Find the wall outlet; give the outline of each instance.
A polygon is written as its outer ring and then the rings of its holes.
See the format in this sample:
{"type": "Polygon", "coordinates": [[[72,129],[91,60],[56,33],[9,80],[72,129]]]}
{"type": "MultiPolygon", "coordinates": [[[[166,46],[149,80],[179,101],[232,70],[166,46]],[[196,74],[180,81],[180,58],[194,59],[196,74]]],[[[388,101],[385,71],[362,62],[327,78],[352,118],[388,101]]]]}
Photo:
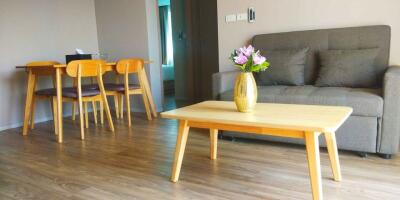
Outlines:
{"type": "Polygon", "coordinates": [[[234,14],[230,14],[232,15],[227,15],[225,18],[226,23],[230,23],[238,21],[237,20],[236,15],[234,14]]]}
{"type": "Polygon", "coordinates": [[[247,21],[248,19],[248,14],[246,13],[239,13],[241,14],[237,14],[237,21],[247,21]]]}

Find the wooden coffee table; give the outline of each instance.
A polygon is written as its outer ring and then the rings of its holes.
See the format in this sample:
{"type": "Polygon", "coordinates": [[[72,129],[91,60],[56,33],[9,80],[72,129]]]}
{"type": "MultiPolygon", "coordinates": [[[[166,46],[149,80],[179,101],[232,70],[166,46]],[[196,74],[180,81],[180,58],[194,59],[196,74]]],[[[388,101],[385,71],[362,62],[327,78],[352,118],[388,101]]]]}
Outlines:
{"type": "Polygon", "coordinates": [[[210,157],[214,160],[217,156],[217,142],[218,130],[236,131],[241,132],[292,138],[300,138],[305,140],[313,199],[322,199],[322,187],[318,136],[324,133],[334,178],[335,181],[341,181],[341,173],[336,142],[335,131],[342,125],[352,112],[352,108],[348,107],[326,106],[280,104],[258,103],[252,113],[243,113],[237,112],[233,102],[216,101],[207,101],[201,103],[171,111],[165,112],[160,115],[164,118],[175,119],[179,120],[179,128],[176,145],[175,155],[173,163],[171,181],[176,182],[178,181],[188,134],[190,127],[210,129],[210,157]]]}

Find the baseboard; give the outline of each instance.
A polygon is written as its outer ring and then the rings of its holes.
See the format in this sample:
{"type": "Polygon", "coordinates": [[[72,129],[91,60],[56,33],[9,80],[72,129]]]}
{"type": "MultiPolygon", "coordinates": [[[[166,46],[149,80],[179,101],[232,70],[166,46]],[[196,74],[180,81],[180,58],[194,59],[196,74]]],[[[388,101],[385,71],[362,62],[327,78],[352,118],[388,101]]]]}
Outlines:
{"type": "MultiPolygon", "coordinates": [[[[0,126],[0,131],[2,131],[10,129],[18,128],[23,126],[23,122],[17,122],[19,123],[10,124],[2,126],[0,126]]],[[[51,117],[44,117],[46,118],[35,119],[35,123],[39,123],[46,122],[54,119],[51,117]]]]}
{"type": "MultiPolygon", "coordinates": [[[[0,131],[2,131],[10,129],[19,128],[23,126],[23,122],[17,122],[19,123],[15,123],[7,125],[0,126],[0,131]]],[[[35,119],[35,123],[39,123],[46,122],[53,120],[53,117],[45,117],[41,118],[37,118],[35,119]]],[[[67,113],[63,116],[64,118],[69,117],[73,116],[72,115],[67,113]]]]}
{"type": "MultiPolygon", "coordinates": [[[[17,123],[16,123],[0,126],[0,131],[2,131],[10,129],[18,128],[23,126],[23,122],[19,122],[17,123]]],[[[53,117],[45,117],[41,118],[37,118],[35,119],[35,123],[40,123],[49,121],[53,120],[53,117]]],[[[132,109],[136,112],[145,112],[145,109],[141,107],[135,107],[132,109]]],[[[65,117],[70,117],[72,116],[71,113],[67,113],[62,117],[67,118],[65,117]]],[[[92,110],[90,109],[88,109],[88,112],[92,112],[92,110]]],[[[113,112],[115,112],[115,110],[113,109],[110,110],[113,112]]],[[[159,112],[161,111],[156,111],[159,112]]]]}

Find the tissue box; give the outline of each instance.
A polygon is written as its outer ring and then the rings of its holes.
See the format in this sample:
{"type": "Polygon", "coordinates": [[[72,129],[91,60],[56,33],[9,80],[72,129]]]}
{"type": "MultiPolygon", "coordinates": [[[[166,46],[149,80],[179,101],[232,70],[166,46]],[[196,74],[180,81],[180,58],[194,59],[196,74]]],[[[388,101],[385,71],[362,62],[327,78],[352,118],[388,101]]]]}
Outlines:
{"type": "Polygon", "coordinates": [[[77,54],[73,55],[66,55],[66,62],[67,64],[72,61],[77,60],[88,60],[92,59],[92,55],[90,54],[77,54]]]}

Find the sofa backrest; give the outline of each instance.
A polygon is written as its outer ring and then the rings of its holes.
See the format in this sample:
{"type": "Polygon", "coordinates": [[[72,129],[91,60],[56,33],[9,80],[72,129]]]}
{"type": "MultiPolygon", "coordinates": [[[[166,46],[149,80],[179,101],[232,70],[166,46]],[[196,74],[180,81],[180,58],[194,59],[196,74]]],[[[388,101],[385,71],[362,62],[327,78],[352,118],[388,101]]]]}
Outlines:
{"type": "Polygon", "coordinates": [[[382,25],[378,25],[376,26],[352,27],[348,28],[328,29],[290,32],[266,34],[257,35],[253,37],[252,43],[256,49],[269,50],[279,50],[298,49],[308,47],[310,49],[306,64],[305,73],[305,80],[306,84],[313,84],[317,75],[319,63],[318,60],[318,52],[322,50],[360,49],[373,48],[380,48],[379,52],[375,62],[377,69],[377,73],[379,73],[379,77],[383,77],[384,72],[388,66],[390,50],[391,31],[390,26],[382,25]]]}

